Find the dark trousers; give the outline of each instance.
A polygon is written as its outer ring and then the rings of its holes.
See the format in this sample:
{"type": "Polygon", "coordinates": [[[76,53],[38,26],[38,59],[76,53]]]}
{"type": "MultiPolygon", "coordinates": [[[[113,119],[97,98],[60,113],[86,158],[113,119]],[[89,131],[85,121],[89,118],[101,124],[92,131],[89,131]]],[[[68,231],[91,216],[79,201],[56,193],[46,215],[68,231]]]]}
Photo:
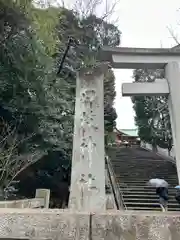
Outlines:
{"type": "Polygon", "coordinates": [[[180,204],[180,192],[176,193],[176,194],[175,198],[178,203],[180,204]]]}
{"type": "Polygon", "coordinates": [[[168,198],[169,200],[168,193],[168,189],[164,187],[159,187],[156,189],[156,193],[159,197],[160,204],[162,204],[165,208],[167,206],[168,198]]]}

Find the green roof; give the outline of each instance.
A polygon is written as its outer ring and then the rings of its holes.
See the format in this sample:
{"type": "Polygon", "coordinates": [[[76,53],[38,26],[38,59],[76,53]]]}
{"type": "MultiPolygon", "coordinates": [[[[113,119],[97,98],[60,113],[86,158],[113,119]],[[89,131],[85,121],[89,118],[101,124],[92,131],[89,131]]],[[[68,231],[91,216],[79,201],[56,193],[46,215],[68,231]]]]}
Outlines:
{"type": "Polygon", "coordinates": [[[119,129],[119,131],[126,135],[134,137],[138,137],[138,129],[119,129]]]}

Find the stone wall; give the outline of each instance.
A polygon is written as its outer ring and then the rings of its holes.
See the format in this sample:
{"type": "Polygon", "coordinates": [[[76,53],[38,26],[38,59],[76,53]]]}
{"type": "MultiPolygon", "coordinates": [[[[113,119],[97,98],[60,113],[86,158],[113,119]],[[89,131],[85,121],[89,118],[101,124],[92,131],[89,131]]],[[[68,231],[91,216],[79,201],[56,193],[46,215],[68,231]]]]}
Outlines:
{"type": "Polygon", "coordinates": [[[50,192],[50,190],[46,189],[36,189],[36,193],[35,198],[31,199],[11,200],[13,201],[0,201],[0,208],[34,208],[41,208],[41,207],[45,208],[49,208],[50,192]]]}
{"type": "Polygon", "coordinates": [[[36,198],[32,199],[24,199],[20,200],[6,201],[0,201],[0,208],[39,208],[44,206],[44,199],[42,198],[36,198]]]}
{"type": "Polygon", "coordinates": [[[32,239],[36,239],[69,240],[122,240],[180,240],[180,214],[168,212],[166,213],[139,212],[123,211],[110,211],[102,213],[98,213],[92,214],[80,212],[75,212],[67,210],[33,209],[0,209],[0,238],[32,239]]]}

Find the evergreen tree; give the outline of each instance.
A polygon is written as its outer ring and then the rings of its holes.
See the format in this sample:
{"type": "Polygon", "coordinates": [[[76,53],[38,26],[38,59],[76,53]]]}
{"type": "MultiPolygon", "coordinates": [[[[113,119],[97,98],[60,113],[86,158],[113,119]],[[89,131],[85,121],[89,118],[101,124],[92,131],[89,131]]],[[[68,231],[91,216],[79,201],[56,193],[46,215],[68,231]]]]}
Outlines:
{"type": "MultiPolygon", "coordinates": [[[[172,136],[168,108],[167,97],[160,96],[148,97],[145,96],[141,97],[133,97],[132,100],[134,105],[134,109],[136,114],[135,119],[136,124],[139,130],[139,135],[141,139],[152,144],[155,149],[157,145],[161,147],[171,149],[172,147],[172,136]]],[[[134,71],[134,76],[135,82],[153,82],[156,78],[161,79],[159,78],[164,78],[164,71],[160,70],[145,70],[139,69],[134,71]]]]}

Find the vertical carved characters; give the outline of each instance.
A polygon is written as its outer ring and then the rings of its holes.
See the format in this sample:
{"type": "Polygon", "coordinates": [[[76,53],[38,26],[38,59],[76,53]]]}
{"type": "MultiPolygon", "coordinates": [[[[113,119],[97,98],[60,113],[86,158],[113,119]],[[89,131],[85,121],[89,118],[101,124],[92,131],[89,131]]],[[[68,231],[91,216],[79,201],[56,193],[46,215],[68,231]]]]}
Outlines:
{"type": "Polygon", "coordinates": [[[95,68],[93,72],[87,69],[81,70],[77,79],[76,94],[76,104],[74,126],[73,156],[72,163],[71,186],[70,198],[68,207],[80,210],[95,210],[99,209],[104,210],[105,206],[105,177],[104,154],[104,106],[103,83],[104,77],[103,75],[104,67],[100,66],[95,68]]]}
{"type": "Polygon", "coordinates": [[[94,134],[93,133],[94,129],[97,130],[98,128],[94,123],[95,112],[93,110],[97,107],[97,103],[98,101],[96,93],[96,89],[93,88],[93,83],[91,84],[87,84],[87,80],[83,80],[81,85],[80,94],[80,101],[81,109],[83,109],[80,121],[81,121],[81,127],[80,131],[81,135],[80,137],[81,141],[80,155],[80,159],[86,161],[88,166],[89,166],[89,173],[85,176],[87,185],[89,190],[97,190],[97,188],[95,184],[95,181],[96,177],[92,174],[91,170],[92,164],[92,155],[93,151],[96,151],[96,145],[94,137],[93,139],[94,134]]]}
{"type": "Polygon", "coordinates": [[[82,112],[81,121],[81,127],[80,131],[82,135],[83,136],[80,136],[82,143],[81,141],[81,145],[80,158],[84,158],[84,151],[87,151],[87,159],[86,159],[90,167],[91,167],[92,163],[92,150],[96,145],[95,141],[93,138],[93,132],[94,124],[93,120],[94,115],[93,111],[93,107],[96,107],[96,98],[97,98],[95,89],[85,89],[84,91],[84,86],[86,86],[85,82],[85,80],[83,85],[82,83],[81,91],[82,91],[80,95],[81,96],[80,100],[81,104],[81,108],[85,110],[82,112]]]}

